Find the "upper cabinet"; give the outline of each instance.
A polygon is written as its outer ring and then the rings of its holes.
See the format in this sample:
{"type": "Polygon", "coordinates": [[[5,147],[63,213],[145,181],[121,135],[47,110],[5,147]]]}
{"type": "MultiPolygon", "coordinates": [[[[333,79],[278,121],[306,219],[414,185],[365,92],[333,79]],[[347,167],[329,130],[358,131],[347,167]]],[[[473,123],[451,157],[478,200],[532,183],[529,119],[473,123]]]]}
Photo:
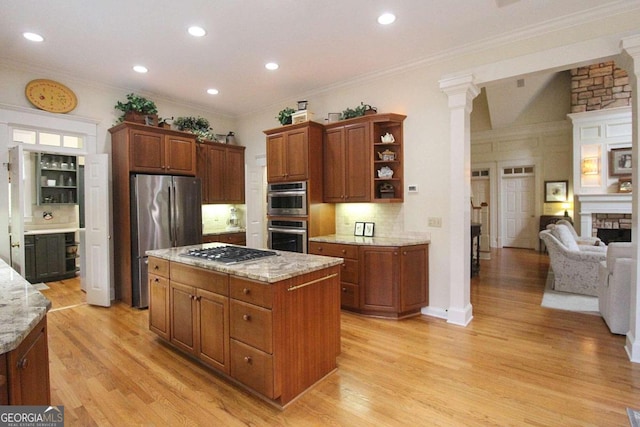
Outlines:
{"type": "Polygon", "coordinates": [[[267,160],[267,179],[269,183],[311,180],[317,178],[321,180],[322,169],[322,143],[323,125],[313,122],[305,122],[294,125],[289,125],[265,131],[267,138],[266,144],[267,160]]]}
{"type": "Polygon", "coordinates": [[[382,203],[403,202],[404,189],[403,170],[403,122],[406,116],[397,114],[373,114],[326,125],[323,145],[324,165],[324,201],[332,203],[341,202],[378,202],[382,203]]]}
{"type": "MultiPolygon", "coordinates": [[[[123,123],[110,129],[112,136],[112,145],[117,146],[126,145],[129,172],[195,176],[196,168],[196,147],[195,136],[188,133],[130,123],[123,123]]],[[[123,147],[119,147],[120,153],[123,147]]]]}
{"type": "Polygon", "coordinates": [[[201,178],[202,184],[202,204],[215,204],[219,203],[238,204],[245,203],[245,147],[212,142],[208,141],[197,145],[197,176],[201,178]]]}

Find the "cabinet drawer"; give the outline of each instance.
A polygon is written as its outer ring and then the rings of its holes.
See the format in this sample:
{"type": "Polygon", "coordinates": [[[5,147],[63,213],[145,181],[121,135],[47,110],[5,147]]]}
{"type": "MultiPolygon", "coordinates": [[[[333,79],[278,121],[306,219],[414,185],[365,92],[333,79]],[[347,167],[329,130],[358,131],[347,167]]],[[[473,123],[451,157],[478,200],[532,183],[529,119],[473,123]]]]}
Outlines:
{"type": "Polygon", "coordinates": [[[231,338],[230,347],[230,373],[232,377],[250,388],[267,397],[272,399],[277,397],[274,392],[274,377],[273,356],[237,341],[231,338]]]}
{"type": "Polygon", "coordinates": [[[167,278],[169,278],[169,273],[170,271],[169,266],[170,264],[168,260],[152,257],[148,257],[148,273],[153,274],[167,278]]]}
{"type": "Polygon", "coordinates": [[[272,332],[272,311],[264,308],[232,299],[230,302],[230,337],[269,353],[273,353],[272,332]]]}
{"type": "Polygon", "coordinates": [[[348,259],[344,259],[344,261],[341,267],[341,281],[353,284],[359,284],[359,264],[357,260],[348,259]]]}
{"type": "Polygon", "coordinates": [[[342,282],[340,285],[341,287],[341,305],[342,307],[358,309],[359,307],[359,287],[360,286],[342,282]]]}
{"type": "Polygon", "coordinates": [[[239,278],[234,276],[230,276],[229,295],[232,298],[261,306],[267,308],[272,308],[272,285],[262,283],[239,278]]]}
{"type": "Polygon", "coordinates": [[[171,280],[183,284],[188,285],[222,295],[228,296],[228,287],[229,277],[227,274],[219,273],[213,271],[192,266],[179,263],[172,263],[171,270],[171,280]]]}
{"type": "Polygon", "coordinates": [[[336,257],[345,258],[358,259],[358,246],[356,245],[337,244],[333,243],[310,242],[309,247],[310,247],[309,252],[313,254],[336,257]]]}

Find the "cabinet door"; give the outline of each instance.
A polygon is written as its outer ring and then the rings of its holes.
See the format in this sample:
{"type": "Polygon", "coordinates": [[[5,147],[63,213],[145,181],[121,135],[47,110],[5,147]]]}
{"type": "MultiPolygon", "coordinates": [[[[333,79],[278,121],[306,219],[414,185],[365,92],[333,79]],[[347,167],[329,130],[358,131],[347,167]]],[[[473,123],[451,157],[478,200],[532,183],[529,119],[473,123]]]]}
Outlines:
{"type": "Polygon", "coordinates": [[[202,199],[202,203],[204,204],[208,203],[209,180],[208,157],[208,146],[202,144],[198,144],[196,148],[196,177],[201,178],[202,199]]]}
{"type": "Polygon", "coordinates": [[[428,305],[428,276],[429,272],[428,253],[428,245],[418,245],[400,248],[401,274],[400,287],[401,285],[401,292],[400,311],[403,312],[428,305]]]}
{"type": "Polygon", "coordinates": [[[8,378],[7,359],[7,354],[0,354],[0,405],[8,405],[9,403],[8,378]]]}
{"type": "Polygon", "coordinates": [[[344,131],[345,143],[345,163],[346,168],[345,179],[346,195],[345,202],[370,202],[372,190],[371,185],[371,148],[369,126],[368,122],[355,125],[346,126],[344,131]]]}
{"type": "Polygon", "coordinates": [[[149,274],[149,329],[168,341],[170,338],[169,293],[169,279],[153,274],[149,274]]]}
{"type": "Polygon", "coordinates": [[[209,174],[208,179],[208,195],[207,197],[208,203],[221,203],[225,202],[225,196],[224,185],[226,172],[225,157],[225,151],[224,147],[214,146],[207,146],[207,169],[209,174]]]}
{"type": "Polygon", "coordinates": [[[285,164],[285,134],[275,134],[267,137],[266,147],[267,167],[267,182],[277,182],[284,181],[286,177],[285,164]]]}
{"type": "Polygon", "coordinates": [[[226,157],[225,192],[225,203],[245,203],[245,168],[244,149],[227,148],[226,157]]]}
{"type": "Polygon", "coordinates": [[[199,342],[197,356],[206,363],[226,373],[229,373],[229,298],[224,296],[203,290],[199,289],[197,291],[198,308],[197,317],[197,327],[199,342]]]}
{"type": "Polygon", "coordinates": [[[360,289],[361,307],[368,310],[383,312],[393,312],[397,311],[398,302],[397,300],[398,269],[398,248],[394,247],[367,247],[363,246],[360,253],[361,275],[360,289]]]}
{"type": "Polygon", "coordinates": [[[170,340],[173,344],[187,352],[195,352],[196,339],[194,322],[196,309],[196,301],[195,290],[192,286],[187,286],[171,281],[170,282],[170,336],[170,340]]]}
{"type": "Polygon", "coordinates": [[[324,168],[323,175],[324,193],[323,200],[328,203],[337,202],[344,202],[345,192],[345,163],[344,140],[344,128],[340,127],[327,130],[324,135],[323,148],[323,154],[324,168]]]}
{"type": "Polygon", "coordinates": [[[164,135],[165,153],[165,167],[167,172],[176,175],[181,175],[194,176],[196,171],[195,139],[191,138],[169,135],[164,135]]]}
{"type": "Polygon", "coordinates": [[[44,280],[53,277],[63,275],[65,266],[65,257],[64,234],[46,234],[44,235],[39,235],[35,237],[35,258],[36,280],[44,280]]]}
{"type": "Polygon", "coordinates": [[[308,131],[307,127],[302,129],[294,130],[287,133],[286,138],[286,151],[285,155],[286,167],[286,181],[298,181],[308,179],[308,131]]]}
{"type": "Polygon", "coordinates": [[[9,353],[8,363],[10,391],[9,400],[9,405],[50,405],[50,388],[46,317],[29,334],[18,347],[17,349],[9,353]]]}
{"type": "Polygon", "coordinates": [[[35,260],[36,256],[35,251],[35,240],[34,236],[25,236],[24,239],[25,261],[25,279],[33,284],[36,280],[36,275],[35,260]]]}
{"type": "Polygon", "coordinates": [[[164,136],[156,132],[150,132],[139,130],[131,130],[129,137],[130,172],[146,172],[159,173],[164,171],[165,159],[164,140],[164,136]]]}

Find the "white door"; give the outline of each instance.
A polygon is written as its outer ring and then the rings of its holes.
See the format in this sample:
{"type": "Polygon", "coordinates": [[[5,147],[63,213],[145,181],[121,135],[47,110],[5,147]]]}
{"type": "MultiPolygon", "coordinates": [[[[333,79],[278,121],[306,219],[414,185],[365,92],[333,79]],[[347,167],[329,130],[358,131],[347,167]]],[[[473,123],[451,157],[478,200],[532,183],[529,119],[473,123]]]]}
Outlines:
{"type": "Polygon", "coordinates": [[[503,221],[503,246],[532,249],[536,248],[537,242],[534,206],[535,196],[535,180],[533,176],[521,176],[517,177],[503,177],[502,188],[503,207],[502,211],[503,221]]]}
{"type": "Polygon", "coordinates": [[[264,222],[266,218],[266,199],[264,190],[265,184],[265,167],[260,165],[247,166],[247,196],[246,222],[247,246],[257,248],[262,248],[266,247],[265,236],[264,234],[265,226],[264,222]]]}
{"type": "Polygon", "coordinates": [[[23,183],[24,175],[24,152],[22,144],[9,148],[9,158],[10,166],[9,177],[11,185],[11,198],[10,215],[11,237],[11,267],[23,276],[25,276],[24,227],[24,187],[23,183]]]}
{"type": "Polygon", "coordinates": [[[85,262],[86,273],[82,277],[87,281],[82,285],[86,292],[86,299],[88,304],[109,307],[111,302],[109,246],[109,205],[108,182],[108,155],[104,154],[87,155],[85,165],[85,198],[84,202],[85,210],[86,235],[85,262]]]}

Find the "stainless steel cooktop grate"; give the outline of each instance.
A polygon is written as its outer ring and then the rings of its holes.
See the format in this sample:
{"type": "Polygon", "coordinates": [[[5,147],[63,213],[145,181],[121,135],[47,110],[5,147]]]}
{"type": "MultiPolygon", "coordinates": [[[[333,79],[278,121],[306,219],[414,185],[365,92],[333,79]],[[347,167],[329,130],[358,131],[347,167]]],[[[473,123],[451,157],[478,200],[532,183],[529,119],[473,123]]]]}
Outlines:
{"type": "Polygon", "coordinates": [[[263,258],[277,255],[277,253],[273,251],[262,250],[244,247],[232,246],[220,246],[216,247],[199,249],[192,249],[181,255],[213,261],[221,262],[225,264],[231,264],[263,258]]]}

